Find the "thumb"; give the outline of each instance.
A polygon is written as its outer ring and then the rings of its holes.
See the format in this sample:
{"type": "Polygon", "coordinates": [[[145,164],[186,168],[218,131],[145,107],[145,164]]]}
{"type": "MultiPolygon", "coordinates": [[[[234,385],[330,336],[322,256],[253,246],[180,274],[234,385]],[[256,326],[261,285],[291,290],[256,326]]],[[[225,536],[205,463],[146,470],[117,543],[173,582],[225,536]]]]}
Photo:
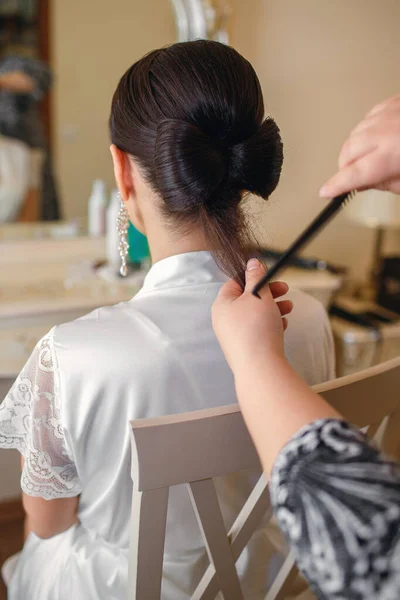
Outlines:
{"type": "Polygon", "coordinates": [[[257,258],[253,258],[248,261],[245,276],[246,281],[245,290],[247,292],[252,292],[252,290],[256,284],[266,273],[266,268],[257,258]]]}

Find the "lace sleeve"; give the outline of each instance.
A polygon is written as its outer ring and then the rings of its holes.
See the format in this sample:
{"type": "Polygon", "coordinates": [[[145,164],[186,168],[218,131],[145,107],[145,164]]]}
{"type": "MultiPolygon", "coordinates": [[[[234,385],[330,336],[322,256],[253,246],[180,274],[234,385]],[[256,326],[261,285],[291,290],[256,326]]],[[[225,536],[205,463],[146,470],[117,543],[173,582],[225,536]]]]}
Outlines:
{"type": "Polygon", "coordinates": [[[279,525],[289,541],[298,565],[310,583],[317,597],[333,600],[348,598],[359,600],[378,598],[382,600],[393,600],[400,597],[400,466],[388,461],[371,445],[363,434],[343,421],[329,419],[315,422],[305,427],[284,447],[276,461],[271,478],[271,496],[279,525]]]}
{"type": "Polygon", "coordinates": [[[66,442],[60,416],[60,399],[58,366],[53,344],[53,330],[38,343],[30,358],[0,407],[0,448],[14,448],[20,451],[25,460],[21,480],[21,488],[26,494],[50,499],[80,495],[81,488],[78,476],[66,442]]]}

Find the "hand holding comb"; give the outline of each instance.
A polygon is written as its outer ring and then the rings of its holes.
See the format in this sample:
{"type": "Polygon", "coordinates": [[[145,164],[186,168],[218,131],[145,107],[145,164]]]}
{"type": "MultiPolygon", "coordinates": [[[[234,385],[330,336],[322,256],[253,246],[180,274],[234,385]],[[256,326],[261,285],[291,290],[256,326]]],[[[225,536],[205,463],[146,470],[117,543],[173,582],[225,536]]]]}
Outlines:
{"type": "Polygon", "coordinates": [[[251,292],[260,299],[259,293],[262,288],[271,281],[282,268],[303,248],[320,232],[335,215],[341,207],[343,207],[355,194],[354,190],[335,197],[329,203],[315,219],[311,223],[297,239],[282,255],[273,266],[257,284],[251,292]]]}

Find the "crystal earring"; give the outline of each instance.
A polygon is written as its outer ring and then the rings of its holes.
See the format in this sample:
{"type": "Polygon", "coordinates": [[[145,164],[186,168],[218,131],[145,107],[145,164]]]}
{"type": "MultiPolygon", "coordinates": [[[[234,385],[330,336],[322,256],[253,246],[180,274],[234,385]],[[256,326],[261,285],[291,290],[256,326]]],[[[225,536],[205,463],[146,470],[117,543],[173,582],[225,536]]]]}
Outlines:
{"type": "Polygon", "coordinates": [[[119,243],[118,248],[121,260],[120,274],[124,277],[128,274],[127,262],[127,258],[129,247],[127,236],[128,229],[129,225],[129,218],[127,210],[120,194],[118,194],[120,202],[120,210],[117,219],[117,228],[119,236],[119,243]]]}

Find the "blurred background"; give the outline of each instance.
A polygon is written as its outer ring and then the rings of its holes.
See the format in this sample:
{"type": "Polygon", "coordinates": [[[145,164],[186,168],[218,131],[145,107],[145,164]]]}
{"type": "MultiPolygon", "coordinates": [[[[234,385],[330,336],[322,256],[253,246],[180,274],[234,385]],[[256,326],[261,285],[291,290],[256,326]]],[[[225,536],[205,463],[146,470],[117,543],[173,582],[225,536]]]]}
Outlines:
{"type": "MultiPolygon", "coordinates": [[[[374,105],[389,96],[399,92],[398,62],[400,57],[400,45],[397,40],[396,25],[400,16],[400,3],[395,0],[332,0],[250,0],[245,2],[233,1],[231,42],[252,62],[262,82],[267,109],[276,119],[281,128],[285,149],[285,160],[281,182],[269,206],[263,214],[263,230],[264,240],[278,246],[286,246],[321,208],[318,192],[320,185],[335,172],[339,150],[350,131],[374,105]]],[[[311,246],[311,253],[333,262],[348,265],[355,277],[367,276],[374,245],[374,232],[349,220],[344,211],[311,246]]],[[[385,251],[399,250],[400,232],[387,234],[385,251]]]]}
{"type": "MultiPolygon", "coordinates": [[[[268,207],[263,205],[262,241],[284,247],[322,206],[317,193],[320,185],[335,169],[339,149],[350,130],[372,105],[399,90],[398,68],[400,53],[397,30],[400,14],[400,3],[396,0],[304,0],[300,3],[293,0],[230,0],[231,17],[228,21],[229,42],[253,63],[263,85],[267,110],[275,117],[281,128],[285,146],[285,162],[281,183],[268,207]]],[[[103,179],[110,189],[114,184],[108,148],[107,121],[111,97],[119,77],[127,67],[149,50],[174,42],[177,36],[173,3],[169,0],[117,0],[111,9],[108,0],[67,1],[57,0],[0,0],[0,53],[39,57],[49,66],[54,78],[41,109],[53,162],[60,216],[68,220],[86,216],[93,179],[103,179]],[[7,30],[14,30],[14,35],[4,35],[7,30]]],[[[374,239],[373,231],[352,224],[343,213],[316,242],[311,251],[327,260],[346,264],[359,276],[367,272],[374,239]]],[[[388,249],[399,240],[398,232],[387,236],[388,249]]],[[[50,208],[38,214],[46,219],[58,214],[50,208]]]]}
{"type": "MultiPolygon", "coordinates": [[[[81,315],[99,306],[131,298],[141,283],[149,263],[146,241],[131,228],[130,274],[124,281],[118,276],[119,264],[115,226],[116,201],[107,125],[112,94],[121,75],[133,62],[152,49],[180,40],[208,37],[229,43],[252,62],[262,83],[267,113],[273,115],[281,129],[286,156],[280,185],[268,203],[250,200],[249,211],[257,222],[257,233],[269,262],[285,249],[325,204],[318,196],[319,187],[336,170],[338,153],[349,132],[376,103],[400,91],[398,25],[400,21],[400,1],[394,0],[166,0],[0,0],[0,402],[40,337],[53,326],[81,315]]],[[[338,375],[354,372],[400,353],[400,231],[399,198],[371,194],[342,212],[284,275],[292,287],[298,287],[318,297],[330,312],[337,351],[338,375]]],[[[0,525],[18,519],[18,504],[10,500],[19,494],[18,456],[4,452],[0,456],[0,498],[9,507],[0,510],[0,525]]],[[[4,557],[0,543],[0,565],[4,557]]]]}

